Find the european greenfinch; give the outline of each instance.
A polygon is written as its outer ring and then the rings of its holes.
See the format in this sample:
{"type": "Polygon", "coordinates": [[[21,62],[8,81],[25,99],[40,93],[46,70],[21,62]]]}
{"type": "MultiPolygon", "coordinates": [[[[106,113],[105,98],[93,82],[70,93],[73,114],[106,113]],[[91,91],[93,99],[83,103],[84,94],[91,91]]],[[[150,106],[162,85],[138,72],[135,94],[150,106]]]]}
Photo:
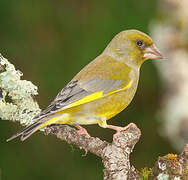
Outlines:
{"type": "Polygon", "coordinates": [[[86,130],[79,125],[99,124],[98,125],[104,128],[110,128],[115,130],[114,138],[116,138],[121,131],[125,130],[130,126],[122,127],[108,125],[106,121],[124,110],[132,100],[135,94],[137,88],[139,77],[139,71],[142,64],[145,60],[152,59],[161,59],[162,55],[156,47],[150,37],[144,33],[137,30],[127,30],[121,32],[115,36],[102,53],[81,70],[59,93],[47,108],[38,115],[34,117],[35,122],[24,129],[7,140],[8,141],[20,136],[22,141],[24,140],[38,130],[46,126],[53,124],[66,124],[74,126],[78,129],[78,134],[88,134],[86,130]]]}

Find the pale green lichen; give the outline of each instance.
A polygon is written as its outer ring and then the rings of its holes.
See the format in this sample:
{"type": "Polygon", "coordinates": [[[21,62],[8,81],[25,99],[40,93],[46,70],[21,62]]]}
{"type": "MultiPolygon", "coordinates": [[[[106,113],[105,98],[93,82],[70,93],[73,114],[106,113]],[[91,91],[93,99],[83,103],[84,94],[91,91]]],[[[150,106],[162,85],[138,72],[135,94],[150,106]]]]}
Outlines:
{"type": "Polygon", "coordinates": [[[162,171],[166,170],[166,164],[164,163],[158,162],[158,165],[159,169],[163,170],[162,171]]]}
{"type": "Polygon", "coordinates": [[[14,65],[13,65],[6,59],[2,56],[0,55],[0,86],[1,91],[0,104],[0,118],[3,120],[19,121],[22,125],[28,125],[32,123],[33,123],[33,117],[39,113],[40,109],[37,103],[32,97],[38,94],[37,89],[38,88],[29,81],[19,79],[24,74],[18,70],[15,69],[14,65]],[[6,99],[7,96],[8,98],[10,102],[9,103],[6,99]]]}
{"type": "Polygon", "coordinates": [[[161,173],[157,176],[157,180],[169,180],[169,175],[161,173]]]}

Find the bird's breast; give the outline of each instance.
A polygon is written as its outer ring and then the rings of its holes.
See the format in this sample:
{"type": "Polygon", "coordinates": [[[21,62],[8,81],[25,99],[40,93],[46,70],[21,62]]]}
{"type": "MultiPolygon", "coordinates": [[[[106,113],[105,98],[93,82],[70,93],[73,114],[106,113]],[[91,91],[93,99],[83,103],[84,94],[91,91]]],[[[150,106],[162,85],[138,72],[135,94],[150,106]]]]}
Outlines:
{"type": "Polygon", "coordinates": [[[129,105],[133,98],[136,90],[136,87],[134,87],[127,90],[124,90],[122,91],[109,96],[103,99],[102,98],[100,103],[99,101],[97,112],[98,113],[105,116],[107,120],[108,119],[109,119],[116,115],[126,108],[129,105]]]}

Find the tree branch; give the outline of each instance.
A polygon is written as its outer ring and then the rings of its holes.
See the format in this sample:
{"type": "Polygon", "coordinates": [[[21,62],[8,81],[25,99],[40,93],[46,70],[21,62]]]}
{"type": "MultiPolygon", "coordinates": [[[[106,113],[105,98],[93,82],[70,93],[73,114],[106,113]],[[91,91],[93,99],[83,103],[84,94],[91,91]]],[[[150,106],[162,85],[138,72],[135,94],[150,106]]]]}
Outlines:
{"type": "Polygon", "coordinates": [[[172,154],[168,154],[162,157],[159,157],[157,161],[154,166],[153,171],[153,176],[159,179],[172,179],[187,180],[188,178],[188,144],[186,144],[183,151],[180,155],[172,154]]]}
{"type": "Polygon", "coordinates": [[[19,79],[23,75],[21,71],[15,69],[14,65],[13,65],[7,61],[9,60],[5,59],[0,53],[0,118],[3,120],[19,121],[22,125],[28,125],[33,123],[34,121],[32,120],[34,116],[38,114],[41,111],[37,103],[33,98],[34,96],[38,94],[37,90],[38,88],[29,81],[19,79]]]}
{"type": "Polygon", "coordinates": [[[119,136],[115,139],[113,141],[111,144],[101,140],[100,139],[96,137],[96,138],[83,135],[79,136],[78,136],[76,131],[75,129],[68,126],[61,125],[55,125],[48,128],[46,130],[46,134],[50,133],[56,136],[60,139],[69,143],[69,144],[73,144],[77,146],[81,149],[83,149],[87,152],[88,151],[102,158],[105,169],[104,172],[104,179],[107,180],[114,180],[131,179],[133,180],[138,178],[138,176],[136,172],[134,167],[131,167],[129,158],[130,154],[131,153],[141,134],[140,130],[136,126],[131,126],[130,128],[123,132],[121,132],[119,136]]]}

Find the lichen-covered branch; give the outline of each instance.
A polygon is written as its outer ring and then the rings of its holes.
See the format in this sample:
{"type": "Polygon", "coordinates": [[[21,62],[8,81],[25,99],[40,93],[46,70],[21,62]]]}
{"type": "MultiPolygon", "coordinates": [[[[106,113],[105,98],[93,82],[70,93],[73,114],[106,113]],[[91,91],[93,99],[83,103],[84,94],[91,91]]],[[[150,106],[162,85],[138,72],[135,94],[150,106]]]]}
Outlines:
{"type": "Polygon", "coordinates": [[[158,159],[154,166],[153,171],[153,177],[155,177],[159,179],[166,179],[164,178],[171,180],[171,179],[176,180],[187,180],[188,178],[188,145],[185,145],[183,152],[179,155],[173,154],[167,154],[166,156],[160,157],[158,159]]]}
{"type": "MultiPolygon", "coordinates": [[[[141,134],[140,130],[134,125],[130,126],[126,131],[120,133],[120,135],[110,143],[103,141],[96,137],[91,137],[84,135],[77,136],[77,132],[74,128],[64,125],[54,125],[45,129],[45,134],[52,134],[56,136],[60,139],[70,144],[73,144],[86,151],[86,152],[90,152],[102,158],[105,167],[104,172],[104,180],[126,180],[128,179],[133,180],[139,178],[135,169],[130,163],[130,155],[141,134]]],[[[8,62],[9,61],[0,55],[0,86],[1,90],[0,109],[0,118],[4,120],[19,121],[23,125],[28,125],[33,123],[33,117],[41,111],[37,103],[33,98],[34,95],[37,95],[37,87],[32,84],[31,82],[19,79],[23,74],[19,71],[15,70],[14,66],[8,62]]]]}
{"type": "Polygon", "coordinates": [[[41,111],[37,103],[33,98],[34,96],[38,94],[37,89],[38,88],[29,81],[19,79],[23,75],[21,71],[15,69],[14,65],[13,65],[7,61],[9,60],[5,59],[0,53],[0,118],[3,120],[19,121],[22,125],[28,125],[32,123],[33,123],[32,118],[41,111]]]}

